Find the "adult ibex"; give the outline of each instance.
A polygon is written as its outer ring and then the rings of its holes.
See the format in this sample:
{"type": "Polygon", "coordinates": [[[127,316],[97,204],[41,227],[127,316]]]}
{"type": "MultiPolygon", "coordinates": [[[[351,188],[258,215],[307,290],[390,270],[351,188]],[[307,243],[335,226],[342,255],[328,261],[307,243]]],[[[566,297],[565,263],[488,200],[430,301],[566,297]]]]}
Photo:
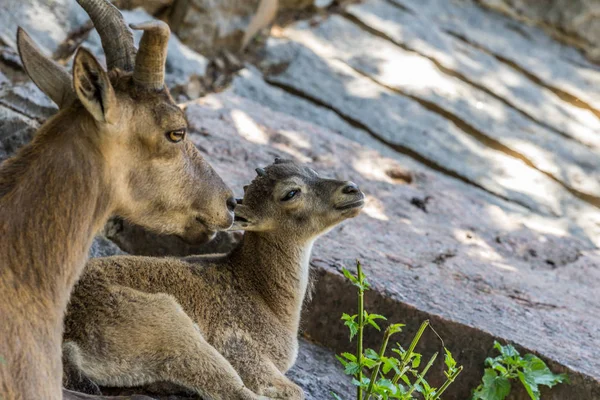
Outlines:
{"type": "Polygon", "coordinates": [[[73,293],[65,321],[65,354],[70,368],[78,371],[75,378],[89,380],[101,385],[122,387],[144,385],[159,381],[175,383],[198,393],[206,400],[259,399],[261,395],[279,399],[304,399],[303,391],[283,374],[294,364],[297,354],[300,313],[308,283],[310,254],[314,241],[337,224],[358,214],[364,203],[364,194],[351,182],[320,178],[312,169],[277,159],[274,165],[258,170],[259,176],[246,188],[243,201],[236,209],[234,228],[246,230],[242,243],[226,256],[199,256],[182,259],[125,256],[91,260],[73,293]]]}
{"type": "Polygon", "coordinates": [[[88,51],[80,49],[74,58],[73,79],[58,65],[43,57],[24,31],[18,32],[18,43],[23,63],[31,79],[61,107],[60,111],[40,128],[34,139],[0,167],[0,395],[2,399],[52,400],[61,398],[62,375],[61,352],[64,313],[71,290],[82,270],[94,235],[113,213],[156,231],[176,234],[186,239],[196,240],[213,231],[229,228],[233,222],[234,201],[232,193],[186,137],[186,121],[182,112],[174,102],[163,82],[167,43],[170,33],[167,25],[158,21],[133,27],[144,31],[137,54],[131,34],[118,10],[105,0],[78,0],[90,16],[101,37],[108,67],[108,74],[88,51]]]}

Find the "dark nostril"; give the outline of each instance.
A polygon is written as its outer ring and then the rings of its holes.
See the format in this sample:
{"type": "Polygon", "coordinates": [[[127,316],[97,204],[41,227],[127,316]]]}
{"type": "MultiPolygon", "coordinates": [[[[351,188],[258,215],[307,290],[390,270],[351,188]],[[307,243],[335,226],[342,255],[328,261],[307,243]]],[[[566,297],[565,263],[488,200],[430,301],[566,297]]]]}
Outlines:
{"type": "Polygon", "coordinates": [[[234,212],[235,208],[236,208],[237,202],[235,198],[233,197],[229,197],[226,202],[228,210],[231,212],[234,212]]]}
{"type": "Polygon", "coordinates": [[[353,182],[349,182],[342,190],[343,193],[346,194],[358,193],[360,190],[358,186],[354,183],[353,182]]]}

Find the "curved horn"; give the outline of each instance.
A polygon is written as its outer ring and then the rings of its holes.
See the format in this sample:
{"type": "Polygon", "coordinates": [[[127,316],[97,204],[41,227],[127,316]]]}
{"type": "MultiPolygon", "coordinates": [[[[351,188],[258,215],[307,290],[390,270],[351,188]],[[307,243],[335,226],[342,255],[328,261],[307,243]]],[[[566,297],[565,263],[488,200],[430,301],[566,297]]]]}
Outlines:
{"type": "Polygon", "coordinates": [[[27,74],[39,89],[61,108],[70,105],[75,98],[75,94],[73,90],[71,76],[63,67],[44,55],[26,31],[19,27],[17,34],[17,46],[23,66],[27,74]]]}
{"type": "Polygon", "coordinates": [[[107,0],[77,0],[90,17],[101,39],[103,49],[105,53],[108,71],[117,68],[126,71],[132,71],[134,66],[134,60],[136,52],[134,44],[133,34],[128,28],[120,11],[107,0]]]}
{"type": "Polygon", "coordinates": [[[265,170],[262,168],[256,168],[255,171],[257,172],[258,176],[262,177],[267,175],[265,170]]]}
{"type": "Polygon", "coordinates": [[[168,25],[161,21],[151,21],[143,23],[129,25],[134,29],[144,31],[136,58],[133,76],[135,82],[141,86],[150,89],[159,90],[164,87],[165,66],[170,30],[168,25]]]}

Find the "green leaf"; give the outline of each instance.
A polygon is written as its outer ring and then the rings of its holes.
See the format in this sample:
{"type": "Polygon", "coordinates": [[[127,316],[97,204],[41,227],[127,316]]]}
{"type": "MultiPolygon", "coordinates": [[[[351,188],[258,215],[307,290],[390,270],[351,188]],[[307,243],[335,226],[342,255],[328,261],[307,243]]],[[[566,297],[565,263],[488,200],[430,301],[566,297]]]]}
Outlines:
{"type": "Polygon", "coordinates": [[[370,319],[381,319],[386,320],[388,319],[384,316],[379,314],[371,313],[373,314],[368,314],[370,319]]]}
{"type": "Polygon", "coordinates": [[[518,370],[518,375],[519,379],[525,388],[528,394],[532,400],[540,400],[540,394],[538,386],[535,382],[531,376],[527,376],[522,372],[518,370]]]}
{"type": "Polygon", "coordinates": [[[371,369],[380,364],[380,362],[378,361],[367,358],[363,358],[362,361],[363,366],[369,369],[371,369]]]}
{"type": "Polygon", "coordinates": [[[344,371],[346,375],[355,375],[359,373],[360,369],[358,363],[354,362],[349,362],[345,365],[345,369],[344,371]]]}
{"type": "Polygon", "coordinates": [[[475,391],[473,395],[473,400],[504,400],[510,392],[511,386],[507,377],[499,376],[495,370],[486,367],[482,382],[482,383],[475,391]]]}
{"type": "Polygon", "coordinates": [[[445,352],[445,363],[448,369],[448,371],[452,373],[456,368],[456,362],[453,357],[450,351],[446,348],[444,348],[445,352]]]}
{"type": "Polygon", "coordinates": [[[357,317],[359,315],[352,315],[352,316],[346,313],[343,313],[341,319],[345,321],[349,320],[354,321],[357,317]]]}
{"type": "Polygon", "coordinates": [[[374,321],[370,319],[366,321],[367,323],[379,331],[381,331],[381,329],[378,324],[374,322],[374,321]]]}
{"type": "Polygon", "coordinates": [[[498,350],[504,358],[515,357],[520,355],[519,353],[512,345],[508,344],[506,346],[502,346],[499,342],[495,341],[494,344],[494,348],[498,350]]]}
{"type": "Polygon", "coordinates": [[[393,352],[399,355],[401,359],[403,359],[406,352],[404,349],[397,349],[393,348],[392,351],[393,352]]]}
{"type": "Polygon", "coordinates": [[[370,349],[366,349],[365,354],[366,357],[373,360],[379,360],[379,354],[375,351],[374,350],[369,348],[370,349]]]}
{"type": "Polygon", "coordinates": [[[485,363],[493,369],[497,371],[502,375],[508,375],[508,371],[506,367],[500,362],[495,359],[492,359],[488,358],[485,363]],[[490,360],[490,362],[487,361],[490,360]]]}
{"type": "Polygon", "coordinates": [[[399,362],[396,358],[390,357],[384,357],[380,360],[382,360],[383,364],[382,370],[384,374],[388,373],[393,369],[395,373],[399,374],[401,372],[398,366],[399,366],[399,362]]]}
{"type": "Polygon", "coordinates": [[[402,332],[402,328],[406,325],[404,324],[392,324],[387,328],[391,336],[391,334],[393,334],[402,332]]]}
{"type": "Polygon", "coordinates": [[[330,393],[335,400],[342,400],[337,394],[331,391],[330,393]]]}
{"type": "Polygon", "coordinates": [[[345,352],[346,353],[342,353],[341,356],[350,361],[356,362],[357,360],[356,356],[353,354],[345,352]]]}
{"type": "Polygon", "coordinates": [[[353,378],[352,380],[352,384],[355,386],[360,386],[364,388],[367,388],[370,383],[370,378],[366,377],[363,377],[362,381],[362,385],[357,379],[353,378]]]}
{"type": "Polygon", "coordinates": [[[524,358],[526,364],[523,370],[523,373],[528,380],[534,382],[538,385],[544,385],[550,387],[568,380],[566,374],[554,374],[540,358],[531,354],[527,354],[524,358]]]}
{"type": "Polygon", "coordinates": [[[403,381],[409,386],[413,385],[412,384],[410,380],[406,375],[407,374],[405,374],[401,376],[402,381],[403,381]]]}
{"type": "Polygon", "coordinates": [[[338,355],[335,355],[335,356],[341,364],[345,367],[348,363],[348,361],[347,361],[338,355]]]}
{"type": "Polygon", "coordinates": [[[355,320],[357,317],[357,315],[353,315],[351,316],[345,313],[344,312],[341,319],[345,321],[344,325],[348,327],[350,332],[350,340],[351,342],[353,338],[358,332],[358,324],[355,320]]]}
{"type": "Polygon", "coordinates": [[[342,268],[343,275],[349,280],[356,286],[359,286],[359,282],[357,278],[348,270],[346,268],[342,268]]]}
{"type": "Polygon", "coordinates": [[[387,379],[380,379],[377,383],[378,387],[385,389],[385,390],[391,394],[395,394],[397,391],[397,387],[393,384],[391,380],[387,379]]]}
{"type": "Polygon", "coordinates": [[[364,323],[372,326],[379,331],[381,330],[381,329],[378,324],[374,322],[377,319],[381,319],[385,320],[387,319],[383,316],[378,314],[369,314],[365,309],[364,314],[364,323]]]}
{"type": "Polygon", "coordinates": [[[418,368],[421,362],[421,354],[417,353],[413,353],[412,366],[412,368],[418,368]]]}

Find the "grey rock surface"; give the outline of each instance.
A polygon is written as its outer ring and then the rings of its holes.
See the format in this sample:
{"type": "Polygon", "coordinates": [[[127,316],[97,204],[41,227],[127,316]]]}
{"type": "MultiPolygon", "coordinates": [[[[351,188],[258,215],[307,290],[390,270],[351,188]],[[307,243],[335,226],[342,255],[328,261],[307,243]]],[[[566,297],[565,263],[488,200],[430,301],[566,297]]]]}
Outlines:
{"type": "Polygon", "coordinates": [[[472,0],[460,0],[454,3],[443,0],[414,1],[408,0],[392,0],[392,2],[408,9],[414,14],[428,21],[430,26],[433,25],[482,48],[491,53],[528,72],[545,85],[573,95],[579,101],[590,106],[595,110],[600,110],[600,88],[597,67],[591,63],[579,52],[552,39],[541,30],[530,27],[479,7],[472,0]]]}
{"type": "Polygon", "coordinates": [[[24,84],[10,85],[8,83],[0,87],[0,143],[1,147],[0,154],[0,161],[13,153],[24,144],[30,141],[35,132],[43,121],[54,113],[56,109],[48,98],[31,83],[24,84]]]}
{"type": "Polygon", "coordinates": [[[89,257],[92,258],[105,257],[117,255],[122,255],[126,254],[113,242],[109,240],[105,237],[99,234],[94,240],[90,249],[89,253],[89,257]]]}
{"type": "MultiPolygon", "coordinates": [[[[566,62],[572,69],[571,59],[578,59],[577,63],[586,62],[572,48],[558,45],[539,30],[525,26],[491,12],[484,12],[468,1],[453,2],[450,8],[447,2],[425,2],[440,13],[430,12],[426,7],[415,10],[400,8],[390,2],[382,0],[374,0],[346,8],[348,13],[355,20],[401,47],[434,61],[442,71],[486,90],[540,124],[544,124],[558,133],[575,139],[589,146],[597,148],[600,144],[596,133],[600,127],[600,122],[594,112],[563,100],[550,89],[531,80],[529,76],[484,48],[477,47],[461,38],[469,32],[458,31],[458,36],[446,27],[448,20],[455,21],[457,29],[464,25],[466,30],[472,24],[481,24],[480,30],[488,28],[487,36],[494,36],[493,41],[507,41],[506,45],[518,49],[521,60],[530,57],[529,50],[533,48],[542,53],[547,46],[553,60],[539,62],[526,71],[536,76],[541,69],[558,68],[566,62]],[[562,63],[558,64],[557,59],[562,59],[562,63]]],[[[575,72],[568,72],[574,76],[588,76],[593,79],[594,74],[588,62],[586,67],[581,67],[575,72]]]]}
{"type": "Polygon", "coordinates": [[[206,56],[213,56],[225,49],[236,52],[240,49],[244,33],[258,7],[259,0],[248,0],[244,1],[230,0],[191,0],[175,2],[169,23],[182,41],[196,51],[206,56]]]}
{"type": "Polygon", "coordinates": [[[306,400],[329,400],[333,399],[330,392],[336,393],[341,399],[350,400],[356,397],[355,388],[352,384],[348,376],[344,375],[339,363],[335,357],[333,352],[325,348],[301,339],[300,344],[298,357],[295,364],[286,375],[305,390],[306,400]]]}
{"type": "Polygon", "coordinates": [[[583,49],[592,60],[600,63],[600,47],[597,40],[600,35],[599,3],[594,0],[555,0],[543,2],[536,0],[478,0],[481,4],[504,13],[519,20],[542,26],[554,36],[569,43],[574,44],[583,49]]]}
{"type": "Polygon", "coordinates": [[[564,137],[527,118],[495,97],[457,78],[443,72],[431,61],[413,52],[409,52],[386,40],[373,35],[343,17],[334,15],[322,23],[312,26],[305,22],[295,24],[285,30],[285,36],[312,49],[324,58],[341,60],[360,73],[393,90],[400,95],[413,99],[432,111],[445,116],[456,124],[467,134],[493,148],[522,160],[571,188],[596,198],[600,206],[600,165],[597,161],[600,155],[600,148],[593,150],[583,144],[564,137]]]}
{"type": "MultiPolygon", "coordinates": [[[[169,24],[183,42],[201,54],[210,57],[217,55],[225,50],[235,53],[241,49],[244,35],[258,9],[260,0],[246,0],[242,1],[230,0],[190,0],[188,1],[175,1],[170,9],[169,24]]],[[[279,10],[302,10],[314,6],[318,8],[324,8],[330,6],[333,0],[278,0],[278,6],[279,10]]]]}
{"type": "Polygon", "coordinates": [[[66,37],[69,31],[84,23],[87,19],[85,12],[72,0],[54,0],[50,1],[40,0],[3,0],[1,5],[0,20],[0,39],[6,43],[15,45],[17,28],[22,27],[31,35],[34,40],[46,49],[53,51],[66,37]]]}

